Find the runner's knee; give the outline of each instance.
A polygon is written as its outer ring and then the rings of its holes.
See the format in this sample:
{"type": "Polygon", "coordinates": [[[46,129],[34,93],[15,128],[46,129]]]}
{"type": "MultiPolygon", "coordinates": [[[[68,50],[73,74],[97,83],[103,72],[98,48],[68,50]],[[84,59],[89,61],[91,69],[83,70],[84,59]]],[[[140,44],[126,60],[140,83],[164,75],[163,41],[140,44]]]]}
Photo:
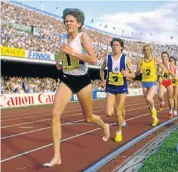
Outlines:
{"type": "Polygon", "coordinates": [[[93,116],[87,116],[89,117],[85,117],[85,121],[88,123],[94,122],[93,121],[93,116]]]}
{"type": "Polygon", "coordinates": [[[110,117],[114,114],[114,111],[112,110],[107,110],[106,113],[107,116],[110,117]]]}
{"type": "Polygon", "coordinates": [[[153,99],[149,96],[146,96],[146,100],[149,102],[153,101],[151,100],[153,99]]]}
{"type": "Polygon", "coordinates": [[[52,121],[55,121],[53,120],[58,121],[60,120],[60,114],[57,110],[53,109],[52,112],[52,121]]]}
{"type": "Polygon", "coordinates": [[[122,115],[124,108],[123,106],[119,106],[117,107],[116,108],[116,114],[118,114],[122,115]]]}

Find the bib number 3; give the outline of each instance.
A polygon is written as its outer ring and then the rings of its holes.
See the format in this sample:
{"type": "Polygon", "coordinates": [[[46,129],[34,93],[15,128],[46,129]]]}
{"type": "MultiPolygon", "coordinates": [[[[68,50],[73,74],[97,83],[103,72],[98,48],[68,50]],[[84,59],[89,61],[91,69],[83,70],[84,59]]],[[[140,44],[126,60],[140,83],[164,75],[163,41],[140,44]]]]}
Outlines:
{"type": "Polygon", "coordinates": [[[121,72],[117,73],[109,72],[109,84],[112,85],[120,86],[124,85],[124,80],[122,75],[121,72]]]}

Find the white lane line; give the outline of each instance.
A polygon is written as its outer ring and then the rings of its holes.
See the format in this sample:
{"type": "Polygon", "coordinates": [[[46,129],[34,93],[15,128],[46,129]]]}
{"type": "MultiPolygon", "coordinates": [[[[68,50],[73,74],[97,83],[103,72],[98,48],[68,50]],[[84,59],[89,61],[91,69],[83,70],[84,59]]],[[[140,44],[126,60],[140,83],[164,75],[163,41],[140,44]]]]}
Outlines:
{"type": "MultiPolygon", "coordinates": [[[[44,116],[48,116],[46,115],[51,116],[49,114],[52,112],[41,114],[43,115],[38,115],[42,113],[41,112],[36,114],[35,115],[31,115],[30,117],[30,115],[23,117],[17,116],[17,118],[11,119],[0,120],[2,121],[0,122],[6,122],[13,121],[21,119],[25,119],[37,117],[44,116]]],[[[81,111],[81,109],[78,110],[74,109],[73,111],[69,111],[73,113],[74,113],[74,110],[76,110],[75,114],[76,112],[76,114],[80,114],[83,112],[77,112],[77,111],[81,111]]],[[[63,115],[67,113],[68,113],[70,112],[68,111],[67,111],[63,113],[63,115]]],[[[98,109],[102,109],[99,107],[96,108],[95,106],[96,111],[98,109]]],[[[64,116],[63,118],[69,116],[73,116],[71,115],[66,115],[68,116],[64,116]]],[[[103,107],[102,105],[101,107],[103,107]]]]}
{"type": "MultiPolygon", "coordinates": [[[[0,127],[3,128],[7,128],[15,126],[24,125],[38,122],[42,121],[46,121],[51,119],[50,118],[46,119],[40,120],[24,123],[11,125],[9,126],[0,127]]],[[[137,108],[126,110],[126,112],[133,111],[139,109],[141,109],[146,107],[148,106],[143,106],[139,108],[137,108]]],[[[16,136],[23,135],[23,133],[18,133],[20,134],[16,134],[8,136],[5,137],[6,138],[8,138],[12,136],[15,137],[16,136]]],[[[28,131],[31,133],[34,131],[34,132],[39,131],[41,131],[41,129],[36,129],[38,130],[28,131]]],[[[70,115],[73,116],[77,116],[83,113],[78,113],[80,114],[70,115]]],[[[49,128],[50,127],[46,127],[42,129],[44,129],[44,130],[49,128]]],[[[24,132],[24,134],[27,134],[29,132],[24,132]]],[[[97,110],[100,111],[104,111],[102,110],[97,110]]],[[[64,115],[63,119],[65,117],[64,115]]],[[[1,138],[1,139],[4,138],[4,137],[1,138]]],[[[156,103],[155,105],[157,105],[156,103]]]]}
{"type": "MultiPolygon", "coordinates": [[[[8,136],[2,137],[1,140],[9,138],[18,136],[22,135],[36,132],[44,130],[51,128],[52,127],[44,127],[46,128],[42,128],[35,130],[29,131],[17,134],[15,134],[8,136]]],[[[80,119],[82,120],[78,120],[74,121],[61,124],[63,127],[63,125],[67,125],[82,121],[84,121],[84,119],[80,119]]]]}
{"type": "MultiPolygon", "coordinates": [[[[0,128],[2,129],[3,128],[7,128],[16,126],[29,124],[38,122],[51,120],[51,118],[46,118],[48,119],[37,120],[29,122],[22,123],[9,125],[10,126],[4,126],[0,128]]],[[[76,116],[84,114],[82,113],[77,113],[73,115],[64,116],[60,118],[66,118],[70,116],[76,116]]],[[[102,109],[94,111],[94,114],[96,112],[103,111],[103,109],[101,110],[102,109]]]]}
{"type": "MultiPolygon", "coordinates": [[[[30,153],[35,152],[39,150],[41,150],[48,147],[53,145],[53,143],[52,143],[42,146],[39,147],[31,150],[30,151],[26,151],[22,153],[12,156],[8,158],[6,158],[0,161],[2,163],[10,160],[13,159],[17,158],[30,153]]],[[[95,131],[102,129],[100,128],[95,128],[97,129],[90,130],[86,132],[81,133],[67,138],[66,139],[62,139],[61,142],[65,142],[65,141],[69,140],[85,135],[89,133],[91,133],[95,131]]],[[[141,115],[131,118],[130,118],[127,120],[125,121],[128,121],[143,117],[148,115],[151,113],[148,113],[141,115]]],[[[112,126],[116,124],[117,123],[114,123],[110,124],[110,126],[112,126]]]]}
{"type": "Polygon", "coordinates": [[[22,126],[18,128],[26,129],[31,128],[35,128],[32,126],[22,126]]]}
{"type": "Polygon", "coordinates": [[[30,124],[43,121],[48,121],[50,119],[48,118],[49,119],[45,119],[34,121],[28,122],[17,124],[15,124],[7,126],[1,127],[1,129],[6,128],[17,126],[23,125],[30,124]]]}
{"type": "MultiPolygon", "coordinates": [[[[1,121],[9,120],[11,119],[7,119],[5,118],[18,117],[23,117],[24,116],[24,114],[18,114],[20,115],[14,114],[15,115],[9,114],[4,115],[6,114],[3,115],[3,120],[1,121]]],[[[63,112],[64,114],[67,113],[71,113],[72,111],[72,113],[76,111],[77,113],[77,111],[81,111],[81,109],[77,107],[78,108],[66,109],[67,110],[63,112]]],[[[93,109],[98,109],[104,106],[99,105],[101,106],[93,107],[93,109]]],[[[35,112],[37,116],[39,116],[37,115],[43,113],[43,109],[42,112],[36,113],[38,112],[35,112]]],[[[51,113],[51,109],[48,113],[47,111],[47,114],[50,114],[51,113]]],[[[46,111],[44,110],[45,115],[46,114],[46,111]]],[[[28,116],[30,115],[26,114],[25,115],[25,117],[27,115],[28,116]]],[[[34,111],[30,112],[33,113],[33,112],[34,111]]]]}
{"type": "MultiPolygon", "coordinates": [[[[15,115],[10,115],[12,116],[8,115],[9,116],[6,116],[10,118],[14,116],[18,118],[12,119],[1,119],[1,122],[5,122],[17,120],[22,119],[27,119],[33,117],[38,117],[40,116],[37,114],[30,116],[29,115],[26,117],[20,117],[24,115],[17,115],[19,116],[15,115]]],[[[140,104],[137,103],[126,105],[126,107],[137,105],[146,104],[145,102],[143,103],[138,103],[140,104]]],[[[97,110],[98,109],[102,109],[100,108],[106,109],[102,107],[104,106],[98,106],[96,107],[92,107],[97,110]]],[[[50,112],[48,113],[46,115],[46,113],[42,115],[39,115],[41,116],[45,116],[50,115],[48,114],[52,112],[50,112]]],[[[72,111],[67,111],[63,113],[63,114],[71,112],[74,112],[72,111]]],[[[39,114],[41,114],[40,112],[39,114]]],[[[79,110],[80,112],[80,109],[79,110]]]]}
{"type": "MultiPolygon", "coordinates": [[[[21,111],[19,115],[19,113],[17,114],[12,115],[11,113],[9,116],[9,113],[6,117],[4,113],[3,120],[3,121],[10,120],[9,118],[13,117],[17,117],[17,118],[31,115],[29,114],[24,114],[26,113],[25,111],[22,115],[21,111]]],[[[33,112],[32,110],[31,114],[35,113],[37,116],[43,113],[46,115],[51,113],[51,110],[48,112],[47,113],[45,109],[37,112],[33,112]]],[[[81,110],[79,109],[74,109],[70,111],[67,110],[63,113],[68,113],[76,111],[76,112],[81,110]]],[[[34,116],[33,114],[32,116],[34,116]]]]}
{"type": "MultiPolygon", "coordinates": [[[[0,128],[2,129],[3,128],[7,128],[16,126],[29,124],[38,122],[50,120],[50,118],[46,118],[48,119],[37,120],[29,122],[22,123],[9,125],[10,126],[4,126],[0,128]]],[[[94,113],[97,112],[105,110],[105,108],[101,109],[99,107],[99,110],[95,110],[94,113]]],[[[81,113],[83,112],[72,115],[71,116],[77,116],[84,113],[81,113]]],[[[71,115],[66,115],[68,116],[63,116],[60,118],[65,118],[70,116],[71,115]]],[[[146,104],[146,106],[142,106],[141,108],[146,107],[148,106],[146,104]]],[[[126,110],[126,112],[128,111],[132,111],[130,110],[126,110]]],[[[133,105],[129,105],[127,106],[131,106],[133,105]]],[[[136,104],[139,105],[141,104],[136,104]]],[[[139,109],[140,109],[140,108],[136,108],[139,109]]],[[[156,103],[155,105],[157,105],[156,103]]]]}
{"type": "MultiPolygon", "coordinates": [[[[10,119],[1,121],[2,122],[7,122],[21,119],[25,119],[37,117],[46,116],[48,116],[46,115],[50,116],[48,112],[48,114],[42,115],[35,115],[22,118],[11,119],[9,120],[10,119]]],[[[81,114],[81,112],[77,113],[76,112],[75,115],[72,115],[63,116],[60,118],[64,118],[72,116],[76,116],[76,115],[77,114],[81,114]]],[[[64,112],[63,115],[65,114],[64,112]]]]}
{"type": "Polygon", "coordinates": [[[35,118],[45,116],[48,114],[39,115],[37,114],[34,115],[21,118],[23,117],[19,117],[14,119],[9,119],[1,120],[1,123],[6,122],[18,120],[28,119],[31,118],[35,118]]]}
{"type": "MultiPolygon", "coordinates": [[[[9,122],[18,120],[21,119],[20,120],[32,118],[39,118],[43,116],[47,116],[47,114],[41,115],[35,114],[37,115],[27,116],[23,118],[18,117],[20,118],[11,119],[6,119],[8,120],[4,119],[6,120],[1,120],[1,123],[5,122],[9,122]]],[[[49,115],[49,114],[48,113],[48,115],[49,115]]]]}

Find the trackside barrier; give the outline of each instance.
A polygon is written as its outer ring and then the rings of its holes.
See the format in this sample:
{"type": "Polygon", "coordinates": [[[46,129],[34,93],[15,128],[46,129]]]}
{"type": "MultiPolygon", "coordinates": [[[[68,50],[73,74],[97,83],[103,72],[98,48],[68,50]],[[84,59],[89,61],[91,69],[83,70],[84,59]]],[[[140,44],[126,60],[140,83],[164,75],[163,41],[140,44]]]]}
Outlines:
{"type": "MultiPolygon", "coordinates": [[[[34,93],[16,94],[1,94],[0,97],[0,106],[2,109],[5,108],[21,107],[26,106],[40,105],[47,104],[52,104],[54,100],[54,98],[55,92],[51,92],[47,93],[34,93]]],[[[93,100],[104,99],[106,98],[106,94],[104,91],[100,91],[97,90],[93,91],[93,100]]],[[[142,95],[141,89],[129,89],[129,93],[128,96],[133,96],[142,95]]],[[[71,103],[72,102],[78,101],[77,95],[74,94],[71,99],[71,103]]]]}
{"type": "Polygon", "coordinates": [[[177,120],[178,120],[178,117],[176,117],[161,124],[156,127],[151,129],[140,135],[132,140],[111,153],[112,154],[109,154],[105,157],[94,164],[92,165],[83,172],[96,172],[100,169],[105,165],[111,161],[122,153],[127,150],[140,141],[148,136],[152,134],[163,127],[177,120]]]}

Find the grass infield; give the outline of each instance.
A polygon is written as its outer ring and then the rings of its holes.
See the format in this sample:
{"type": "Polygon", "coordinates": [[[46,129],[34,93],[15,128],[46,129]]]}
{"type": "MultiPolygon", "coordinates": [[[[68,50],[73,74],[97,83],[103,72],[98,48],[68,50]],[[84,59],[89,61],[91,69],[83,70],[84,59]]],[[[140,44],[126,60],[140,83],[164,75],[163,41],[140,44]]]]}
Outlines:
{"type": "Polygon", "coordinates": [[[178,131],[175,131],[168,137],[158,151],[153,154],[145,161],[144,165],[139,172],[178,172],[178,154],[176,150],[176,146],[178,143],[178,131]]]}

